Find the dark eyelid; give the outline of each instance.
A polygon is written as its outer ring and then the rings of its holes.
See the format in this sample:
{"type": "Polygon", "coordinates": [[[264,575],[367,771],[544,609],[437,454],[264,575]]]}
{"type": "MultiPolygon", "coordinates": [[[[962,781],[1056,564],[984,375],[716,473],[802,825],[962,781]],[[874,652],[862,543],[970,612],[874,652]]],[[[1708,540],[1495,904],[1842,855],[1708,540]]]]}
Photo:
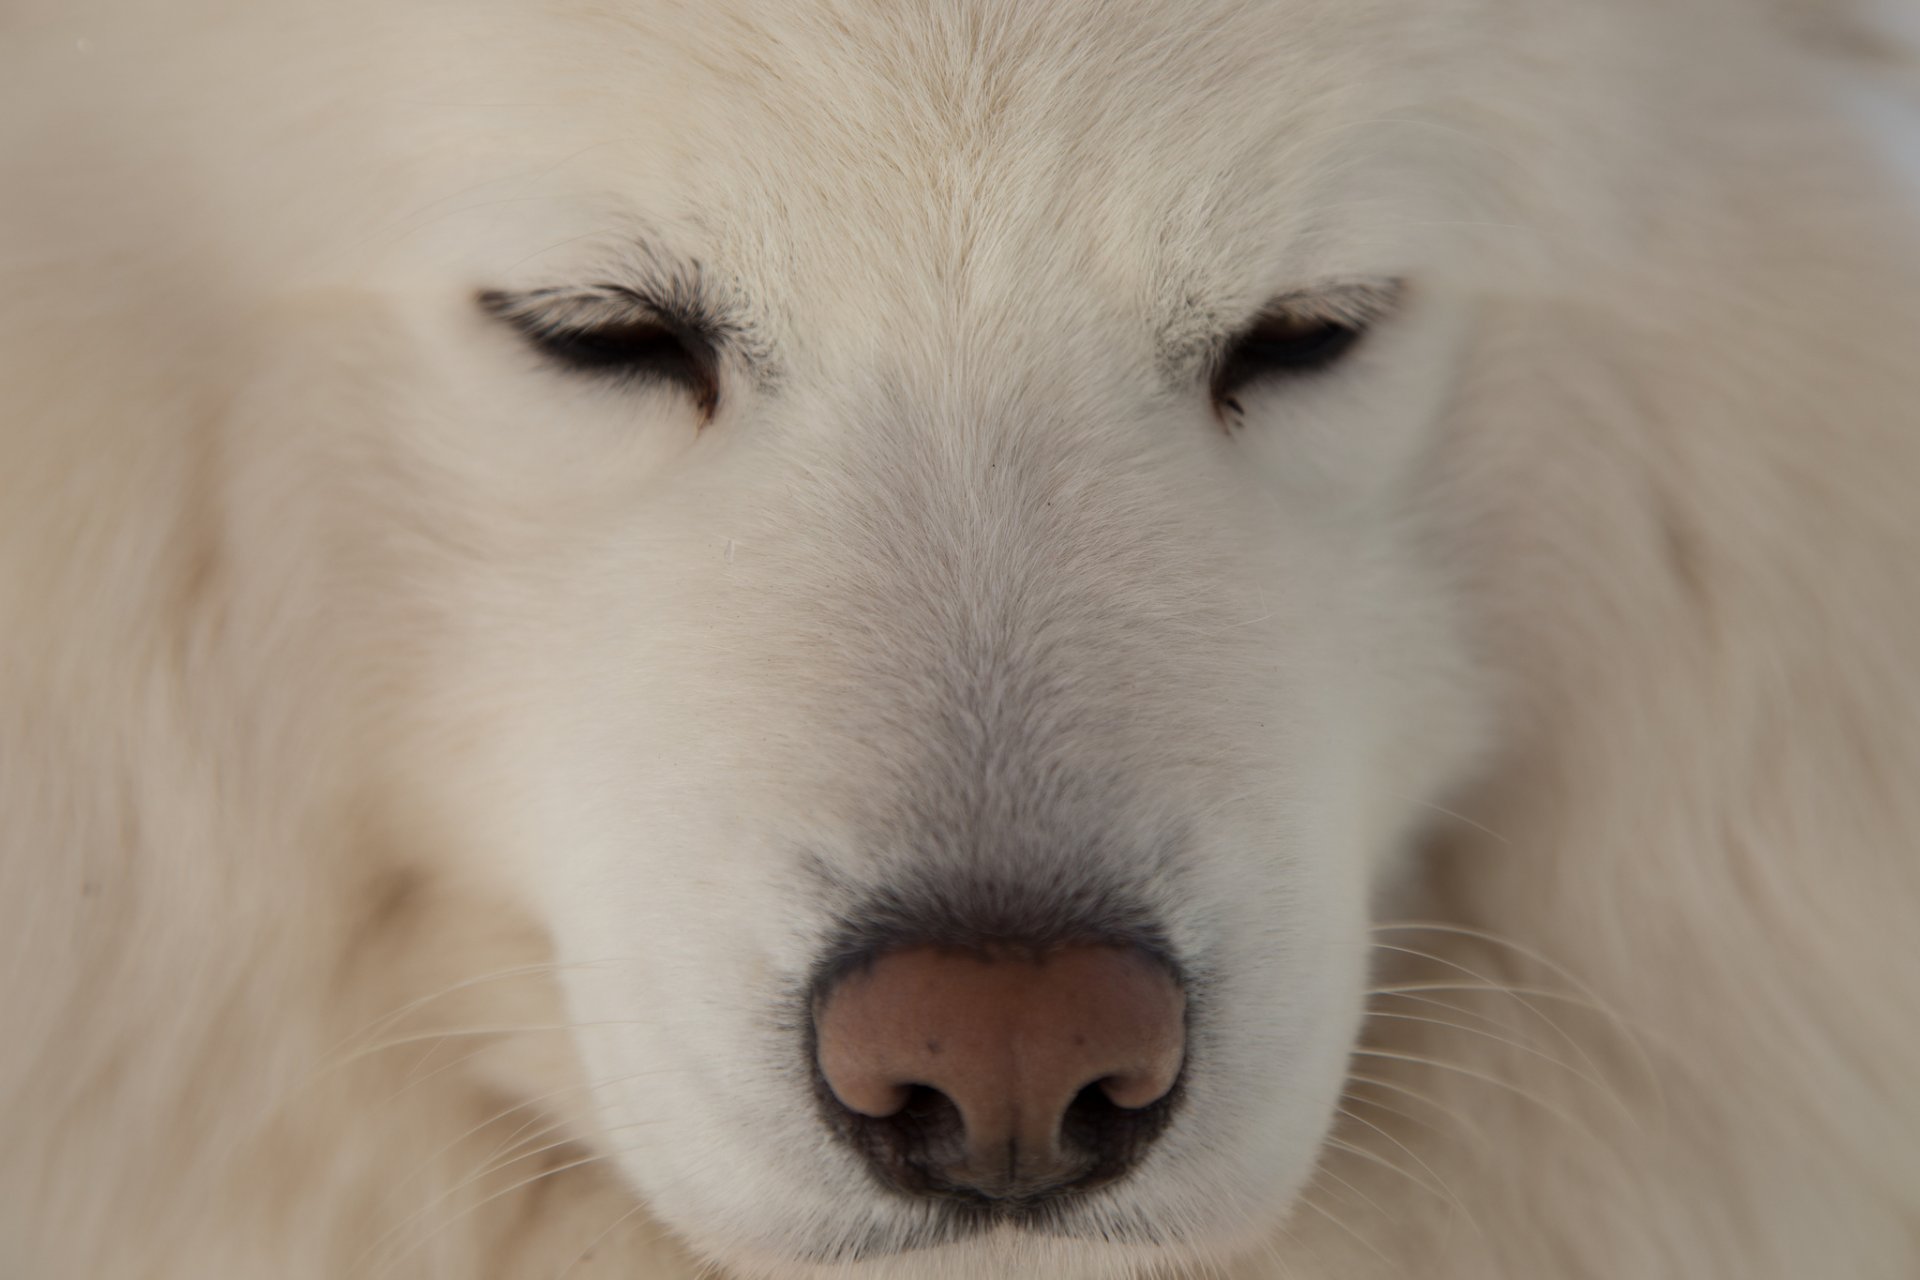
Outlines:
{"type": "Polygon", "coordinates": [[[1221,344],[1210,374],[1211,391],[1217,406],[1241,413],[1237,393],[1262,382],[1311,378],[1331,370],[1364,343],[1374,326],[1392,312],[1405,287],[1397,280],[1286,294],[1272,300],[1255,318],[1221,344]]]}
{"type": "Polygon", "coordinates": [[[660,298],[618,285],[575,289],[548,289],[519,293],[485,289],[476,298],[481,310],[514,328],[537,351],[569,371],[591,375],[664,383],[688,392],[709,416],[718,402],[718,364],[722,330],[692,300],[671,293],[660,298]]]}

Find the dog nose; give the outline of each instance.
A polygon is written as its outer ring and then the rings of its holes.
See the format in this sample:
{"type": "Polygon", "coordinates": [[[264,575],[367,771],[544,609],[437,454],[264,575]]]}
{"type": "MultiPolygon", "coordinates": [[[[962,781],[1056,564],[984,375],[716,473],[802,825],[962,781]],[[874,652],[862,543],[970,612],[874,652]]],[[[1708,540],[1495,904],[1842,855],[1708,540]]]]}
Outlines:
{"type": "Polygon", "coordinates": [[[1128,1170],[1164,1125],[1185,1054],[1185,996],[1171,971],[1145,951],[1129,946],[1081,945],[1041,952],[986,952],[925,947],[888,952],[829,987],[814,1004],[817,1066],[837,1105],[836,1126],[891,1184],[912,1193],[1021,1201],[1104,1185],[1128,1170]]]}

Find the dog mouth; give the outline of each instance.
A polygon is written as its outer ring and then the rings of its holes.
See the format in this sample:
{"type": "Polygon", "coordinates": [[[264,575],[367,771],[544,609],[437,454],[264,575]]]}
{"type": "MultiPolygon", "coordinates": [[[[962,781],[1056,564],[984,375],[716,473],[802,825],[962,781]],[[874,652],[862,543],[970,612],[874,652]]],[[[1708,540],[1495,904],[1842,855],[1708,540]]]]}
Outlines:
{"type": "Polygon", "coordinates": [[[992,1240],[1016,1244],[1022,1241],[1163,1247],[1175,1243],[1166,1232],[1147,1219],[1062,1199],[990,1201],[979,1197],[957,1196],[950,1200],[922,1203],[917,1221],[898,1227],[876,1227],[854,1237],[800,1249],[791,1256],[800,1263],[824,1266],[848,1265],[992,1240]]]}

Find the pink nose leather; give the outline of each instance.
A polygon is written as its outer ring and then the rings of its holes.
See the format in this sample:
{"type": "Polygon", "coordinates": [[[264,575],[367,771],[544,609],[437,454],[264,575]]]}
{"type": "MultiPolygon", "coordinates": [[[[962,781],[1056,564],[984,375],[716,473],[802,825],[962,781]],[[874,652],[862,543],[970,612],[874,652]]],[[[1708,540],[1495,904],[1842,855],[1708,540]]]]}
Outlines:
{"type": "Polygon", "coordinates": [[[852,1113],[884,1119],[903,1111],[916,1087],[938,1091],[959,1111],[965,1147],[942,1173],[945,1180],[965,1186],[995,1190],[1066,1181],[1090,1158],[1062,1144],[1063,1121],[1081,1093],[1091,1085],[1119,1109],[1144,1109],[1168,1094],[1179,1075],[1185,1047],[1185,997],[1170,972],[1138,949],[1091,945],[1062,948],[1040,955],[918,948],[889,953],[837,983],[815,1007],[818,1065],[835,1098],[852,1113]]]}

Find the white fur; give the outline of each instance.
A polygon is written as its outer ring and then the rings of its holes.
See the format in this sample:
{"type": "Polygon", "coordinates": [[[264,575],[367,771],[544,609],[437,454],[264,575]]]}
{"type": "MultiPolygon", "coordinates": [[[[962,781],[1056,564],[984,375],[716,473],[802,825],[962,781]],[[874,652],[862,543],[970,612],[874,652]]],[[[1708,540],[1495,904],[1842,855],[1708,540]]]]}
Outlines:
{"type": "Polygon", "coordinates": [[[1536,1277],[1909,1278],[1920,1266],[1920,973],[1910,941],[1920,894],[1920,646],[1919,241],[1899,165],[1894,36],[1739,0],[553,2],[93,5],[16,4],[0,68],[0,944],[9,950],[0,1074],[0,1271],[39,1280],[433,1277],[935,1276],[1536,1277]],[[1017,882],[1100,873],[1133,883],[1201,984],[1188,1098],[1164,1139],[1097,1207],[1165,1238],[1100,1245],[1023,1234],[815,1266],[851,1239],[900,1240],[921,1212],[884,1196],[827,1134],[807,1092],[795,1003],[839,910],[927,868],[1017,882]],[[744,316],[764,373],[729,363],[714,420],[671,391],[601,386],[545,365],[474,305],[475,290],[620,283],[672,256],[744,316]],[[1231,434],[1207,404],[1203,347],[1279,293],[1377,277],[1408,281],[1404,308],[1334,374],[1252,392],[1231,434]]]}

